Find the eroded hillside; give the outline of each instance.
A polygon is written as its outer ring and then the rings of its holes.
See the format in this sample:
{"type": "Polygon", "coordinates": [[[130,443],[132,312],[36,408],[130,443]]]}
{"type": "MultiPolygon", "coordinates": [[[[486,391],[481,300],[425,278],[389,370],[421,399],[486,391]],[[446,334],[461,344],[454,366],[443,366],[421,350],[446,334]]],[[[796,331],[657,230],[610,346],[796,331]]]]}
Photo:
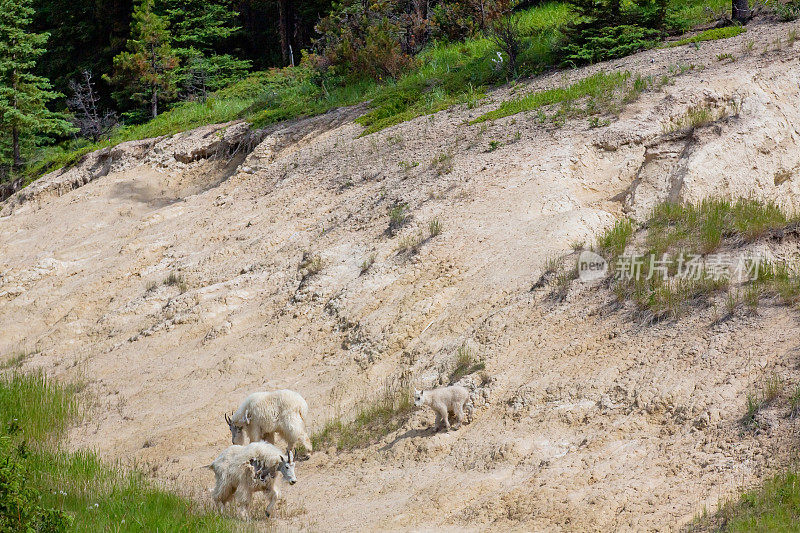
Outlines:
{"type": "Polygon", "coordinates": [[[420,388],[440,383],[460,346],[467,344],[485,363],[489,380],[477,391],[475,421],[456,432],[431,434],[432,412],[418,411],[404,426],[371,446],[348,452],[321,449],[298,467],[298,485],[283,488],[282,510],[274,523],[286,528],[349,529],[515,528],[529,530],[673,529],[784,463],[796,451],[798,423],[780,404],[768,409],[761,431],[744,431],[740,422],[748,392],[766,375],[777,374],[788,383],[798,383],[796,311],[766,305],[756,314],[720,322],[712,309],[653,325],[637,322],[606,290],[575,284],[561,303],[549,300],[547,287],[532,289],[549,258],[569,253],[574,243],[589,242],[624,213],[640,219],[661,199],[696,201],[709,196],[751,196],[776,202],[790,211],[800,207],[800,68],[794,35],[800,25],[753,24],[739,37],[692,46],[654,50],[610,63],[548,76],[493,92],[477,109],[458,107],[365,136],[352,120],[363,108],[343,110],[253,133],[244,123],[211,126],[169,138],[132,142],[94,154],[69,171],[52,173],[5,201],[0,212],[0,352],[7,360],[23,351],[22,368],[42,368],[62,380],[83,379],[92,405],[85,422],[71,431],[71,446],[96,448],[106,457],[146,466],[154,477],[203,499],[213,476],[204,468],[230,440],[223,418],[249,391],[285,387],[300,391],[310,403],[312,430],[380,390],[385,380],[406,370],[420,388]],[[568,84],[598,71],[616,69],[663,80],[629,104],[606,126],[591,129],[585,116],[557,125],[528,113],[470,126],[469,122],[516,94],[568,84]],[[687,111],[700,105],[717,114],[700,128],[679,128],[687,111]],[[390,230],[390,210],[398,207],[409,219],[390,230]],[[431,219],[441,221],[442,233],[426,239],[431,219]]]}

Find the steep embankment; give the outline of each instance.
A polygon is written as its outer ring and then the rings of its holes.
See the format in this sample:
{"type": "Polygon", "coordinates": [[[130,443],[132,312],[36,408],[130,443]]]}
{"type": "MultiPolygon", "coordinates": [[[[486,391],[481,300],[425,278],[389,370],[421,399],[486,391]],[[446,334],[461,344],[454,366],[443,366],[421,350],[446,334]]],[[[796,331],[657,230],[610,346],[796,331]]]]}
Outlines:
{"type": "Polygon", "coordinates": [[[255,133],[240,124],[209,127],[173,137],[131,143],[89,157],[75,169],[47,176],[2,204],[0,220],[0,354],[31,352],[20,363],[66,379],[82,377],[95,404],[86,422],[71,432],[71,445],[97,448],[103,455],[148,465],[156,478],[176,481],[178,489],[201,497],[213,480],[204,466],[230,441],[222,416],[254,389],[290,387],[306,395],[314,428],[381,388],[385,378],[408,369],[417,385],[429,386],[439,381],[460,345],[467,343],[484,359],[491,381],[482,389],[474,423],[456,432],[433,435],[424,430],[434,416],[423,411],[379,443],[355,452],[320,451],[298,467],[299,484],[285,488],[279,524],[318,529],[368,528],[517,527],[524,530],[673,528],[759,477],[794,452],[796,424],[776,404],[757,433],[741,430],[746,393],[769,372],[797,383],[795,312],[766,307],[757,315],[718,323],[711,309],[673,323],[644,326],[609,305],[609,293],[576,285],[562,304],[547,301],[547,289],[531,290],[547,258],[568,252],[574,242],[587,241],[625,212],[639,217],[660,198],[695,200],[711,195],[755,195],[795,209],[800,199],[798,44],[787,41],[796,24],[754,26],[737,38],[690,47],[656,50],[607,64],[550,76],[494,92],[481,109],[450,109],[360,139],[353,108],[255,133]],[[473,127],[465,123],[518,92],[554,87],[609,68],[673,79],[670,84],[643,94],[606,127],[590,130],[584,117],[556,127],[522,114],[473,127]],[[699,103],[731,116],[693,131],[665,133],[699,103]],[[402,240],[426,230],[431,219],[442,221],[443,233],[423,243],[416,254],[397,251],[402,240]],[[388,231],[390,207],[407,204],[411,219],[395,236],[388,231]],[[318,255],[322,269],[300,267],[318,255]],[[374,264],[362,274],[362,262],[374,254],[374,264]]]}

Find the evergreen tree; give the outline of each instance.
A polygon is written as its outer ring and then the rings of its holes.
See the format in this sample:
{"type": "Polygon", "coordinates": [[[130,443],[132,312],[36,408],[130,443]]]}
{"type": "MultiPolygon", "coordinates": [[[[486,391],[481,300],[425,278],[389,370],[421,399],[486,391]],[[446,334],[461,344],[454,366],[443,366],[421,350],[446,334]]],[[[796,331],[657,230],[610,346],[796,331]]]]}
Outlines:
{"type": "Polygon", "coordinates": [[[236,23],[238,14],[228,0],[160,0],[160,8],[170,23],[173,37],[172,44],[181,61],[179,72],[180,81],[190,96],[199,95],[204,99],[206,91],[218,89],[245,75],[250,66],[250,61],[235,58],[229,54],[219,53],[232,35],[241,29],[236,23]]]}
{"type": "MultiPolygon", "coordinates": [[[[48,34],[39,34],[28,31],[33,12],[30,0],[0,0],[0,132],[5,139],[11,139],[4,143],[4,151],[10,150],[12,166],[18,169],[23,163],[20,146],[22,142],[35,145],[38,135],[62,135],[70,132],[70,125],[62,115],[49,111],[46,106],[47,102],[61,95],[51,90],[51,86],[48,80],[32,73],[36,60],[44,51],[43,47],[48,38],[48,34]]],[[[9,154],[2,154],[6,160],[9,154]]]]}
{"type": "Polygon", "coordinates": [[[156,14],[153,9],[154,0],[140,0],[135,6],[132,20],[131,35],[126,44],[127,51],[121,53],[114,58],[114,76],[111,81],[122,89],[114,95],[120,100],[127,98],[143,103],[149,103],[151,117],[155,118],[158,113],[158,102],[170,100],[176,94],[178,58],[170,44],[172,39],[169,30],[169,25],[166,17],[156,14]]]}

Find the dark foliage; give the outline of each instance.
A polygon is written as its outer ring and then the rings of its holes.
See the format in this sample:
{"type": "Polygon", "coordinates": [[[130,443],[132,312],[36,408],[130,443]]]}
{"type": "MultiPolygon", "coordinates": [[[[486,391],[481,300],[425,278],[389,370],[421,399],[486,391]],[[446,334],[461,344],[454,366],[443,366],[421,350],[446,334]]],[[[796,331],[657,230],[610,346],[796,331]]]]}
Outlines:
{"type": "Polygon", "coordinates": [[[561,51],[563,65],[577,65],[596,62],[621,57],[653,46],[663,34],[668,0],[633,0],[627,3],[620,0],[568,0],[575,14],[576,22],[570,25],[565,32],[565,44],[561,51]]]}

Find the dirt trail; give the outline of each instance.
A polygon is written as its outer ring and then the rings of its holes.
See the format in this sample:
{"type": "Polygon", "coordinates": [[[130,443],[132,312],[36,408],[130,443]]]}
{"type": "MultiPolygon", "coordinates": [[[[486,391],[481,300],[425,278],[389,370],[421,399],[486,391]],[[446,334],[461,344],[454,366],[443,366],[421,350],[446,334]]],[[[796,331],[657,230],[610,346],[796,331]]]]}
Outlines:
{"type": "Polygon", "coordinates": [[[312,428],[381,388],[386,377],[409,368],[418,386],[431,386],[465,341],[484,359],[492,382],[483,390],[473,423],[451,434],[429,434],[432,413],[417,411],[407,425],[367,449],[344,453],[321,450],[298,467],[299,484],[284,488],[277,525],[293,530],[397,529],[644,530],[677,529],[705,506],[712,507],[796,454],[798,421],[787,418],[783,403],[766,410],[760,433],[744,432],[739,424],[748,391],[773,371],[792,384],[799,382],[796,312],[766,306],[757,316],[719,323],[712,308],[674,323],[645,326],[610,305],[610,294],[578,284],[561,304],[547,301],[547,289],[530,290],[548,258],[568,253],[575,242],[587,242],[625,212],[641,218],[655,202],[668,198],[695,200],[711,195],[758,196],[794,209],[800,206],[800,94],[799,43],[788,43],[788,33],[800,24],[753,24],[745,34],[728,40],[660,50],[495,91],[481,109],[451,109],[360,138],[353,108],[254,134],[243,124],[221,125],[117,148],[116,155],[95,155],[68,173],[53,173],[0,205],[0,361],[24,349],[26,369],[42,368],[60,379],[84,379],[93,404],[88,421],[70,432],[70,444],[147,467],[156,478],[200,499],[213,480],[204,466],[229,442],[223,415],[252,390],[287,387],[300,391],[310,403],[312,428]],[[673,79],[660,90],[646,92],[607,127],[590,129],[584,117],[557,128],[522,114],[482,126],[464,124],[517,92],[552,87],[611,67],[673,79]],[[688,134],[664,134],[670,123],[700,102],[720,108],[735,106],[734,116],[688,134]],[[413,255],[396,252],[402,238],[423,229],[436,217],[445,229],[413,255]],[[413,220],[394,237],[387,234],[389,208],[406,203],[413,220]],[[304,279],[298,267],[305,253],[321,257],[322,271],[304,279]],[[374,253],[374,265],[362,275],[361,263],[374,253]],[[737,61],[717,60],[720,53],[732,53],[737,61]],[[163,283],[174,272],[183,282],[163,283]]]}

